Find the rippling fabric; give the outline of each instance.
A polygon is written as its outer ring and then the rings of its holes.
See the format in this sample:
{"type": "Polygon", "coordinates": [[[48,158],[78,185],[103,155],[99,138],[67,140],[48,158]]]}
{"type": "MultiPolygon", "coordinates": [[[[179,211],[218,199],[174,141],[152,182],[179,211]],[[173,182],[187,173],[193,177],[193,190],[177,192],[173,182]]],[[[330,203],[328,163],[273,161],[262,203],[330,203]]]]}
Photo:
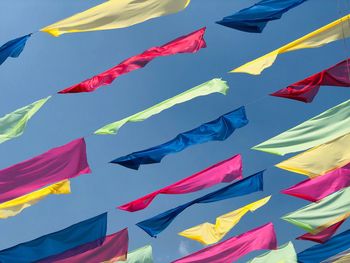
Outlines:
{"type": "Polygon", "coordinates": [[[194,53],[207,46],[204,38],[205,28],[201,29],[184,36],[182,36],[162,46],[150,48],[142,53],[127,59],[110,69],[84,81],[58,92],[62,94],[69,93],[91,92],[99,88],[99,87],[111,84],[115,79],[122,75],[144,67],[155,58],[164,56],[168,56],[183,53],[194,53]]]}
{"type": "Polygon", "coordinates": [[[244,106],[225,114],[210,122],[203,124],[192,130],[179,134],[173,139],[163,144],[141,151],[132,153],[128,155],[120,157],[110,162],[113,163],[118,164],[128,168],[137,170],[141,165],[159,163],[166,156],[170,154],[179,152],[189,147],[190,146],[205,143],[211,141],[221,141],[225,140],[232,135],[233,132],[237,129],[243,127],[248,124],[248,119],[247,119],[244,106]]]}
{"type": "Polygon", "coordinates": [[[276,250],[272,250],[266,253],[254,258],[254,259],[248,262],[249,263],[297,263],[297,255],[294,247],[292,242],[288,242],[288,243],[281,246],[276,250]]]}
{"type": "Polygon", "coordinates": [[[102,135],[109,134],[116,134],[120,128],[124,125],[129,122],[140,122],[146,120],[152,116],[157,114],[178,104],[186,102],[200,96],[205,96],[214,93],[220,93],[226,95],[229,88],[226,82],[219,79],[213,79],[193,88],[182,93],[176,96],[159,103],[147,109],[125,118],[119,121],[111,123],[101,128],[93,133],[102,135]]]}
{"type": "Polygon", "coordinates": [[[246,195],[251,193],[263,190],[263,170],[253,175],[231,184],[218,190],[201,197],[160,214],[151,218],[135,224],[142,229],[151,236],[154,237],[161,232],[166,229],[177,216],[187,208],[195,204],[215,202],[235,197],[240,196],[246,195]]]}
{"type": "Polygon", "coordinates": [[[348,100],[304,122],[299,125],[280,134],[262,143],[253,147],[252,149],[280,155],[306,150],[313,147],[330,141],[350,132],[350,100],[348,100]]]}
{"type": "Polygon", "coordinates": [[[268,249],[276,249],[277,247],[276,235],[274,229],[273,223],[269,223],[260,227],[256,228],[238,236],[234,237],[212,246],[203,249],[195,253],[174,261],[172,263],[228,263],[234,262],[238,259],[249,253],[257,250],[268,249]]]}
{"type": "Polygon", "coordinates": [[[8,140],[21,136],[24,132],[25,129],[28,122],[33,116],[47,101],[51,96],[34,102],[33,103],[18,109],[0,118],[0,144],[8,140]]]}
{"type": "Polygon", "coordinates": [[[31,34],[29,34],[9,41],[0,47],[0,65],[4,63],[6,60],[6,59],[10,57],[15,58],[19,57],[19,56],[22,52],[28,39],[30,38],[31,34]]]}
{"type": "Polygon", "coordinates": [[[236,155],[228,159],[213,165],[189,177],[183,179],[175,183],[163,188],[153,192],[133,201],[118,207],[119,209],[131,212],[139,211],[147,207],[154,199],[157,195],[162,194],[184,194],[198,191],[215,185],[221,183],[227,183],[237,179],[242,179],[242,160],[241,155],[236,155]]]}
{"type": "Polygon", "coordinates": [[[320,47],[332,42],[346,38],[350,37],[350,28],[348,25],[350,19],[350,15],[347,15],[331,23],[308,34],[294,41],[271,52],[259,58],[249,62],[231,71],[232,72],[239,72],[251,74],[255,75],[259,75],[263,70],[271,66],[275,61],[278,55],[284,53],[307,48],[315,48],[320,47]]]}
{"type": "Polygon", "coordinates": [[[297,82],[285,88],[271,94],[269,95],[273,96],[286,98],[301,101],[307,103],[312,102],[314,98],[317,94],[321,86],[329,86],[350,87],[350,59],[346,59],[338,64],[311,76],[303,80],[297,82]]]}
{"type": "Polygon", "coordinates": [[[128,263],[153,263],[152,251],[152,247],[149,245],[143,247],[133,251],[127,254],[127,260],[125,261],[113,261],[103,262],[106,263],[119,263],[123,262],[128,263]]]}
{"type": "Polygon", "coordinates": [[[70,182],[67,180],[57,183],[36,191],[20,197],[14,199],[0,204],[0,218],[3,219],[17,215],[25,209],[35,204],[48,196],[53,194],[57,195],[64,194],[71,194],[70,186],[70,182]]]}
{"type": "Polygon", "coordinates": [[[348,250],[345,251],[340,253],[324,261],[321,262],[323,263],[346,263],[350,262],[350,251],[348,250]]]}
{"type": "Polygon", "coordinates": [[[148,20],[154,18],[179,12],[180,11],[187,7],[191,0],[110,0],[101,4],[50,25],[40,30],[57,37],[65,33],[85,32],[90,31],[104,30],[122,28],[128,27],[148,20]]]}
{"type": "Polygon", "coordinates": [[[266,204],[269,200],[271,196],[264,198],[233,211],[221,216],[217,217],[215,225],[207,222],[191,228],[184,230],[178,234],[190,239],[197,241],[205,245],[210,245],[218,242],[237,224],[246,213],[255,211],[266,204]]]}
{"type": "Polygon", "coordinates": [[[0,171],[0,202],[5,202],[29,193],[34,191],[44,186],[75,177],[83,174],[90,173],[91,171],[87,162],[86,149],[86,145],[84,139],[80,138],[60,147],[54,148],[42,154],[30,159],[1,170],[0,171]]]}
{"type": "Polygon", "coordinates": [[[0,262],[13,263],[25,263],[38,261],[50,256],[62,253],[68,250],[86,243],[105,237],[107,224],[107,213],[105,213],[100,215],[78,223],[64,229],[38,238],[34,240],[19,244],[13,247],[0,251],[0,262]]]}
{"type": "Polygon", "coordinates": [[[263,0],[250,7],[243,9],[236,13],[230,16],[225,17],[220,21],[217,22],[218,24],[235,29],[247,32],[261,33],[269,21],[280,19],[284,13],[297,6],[305,2],[307,0],[263,0]]]}

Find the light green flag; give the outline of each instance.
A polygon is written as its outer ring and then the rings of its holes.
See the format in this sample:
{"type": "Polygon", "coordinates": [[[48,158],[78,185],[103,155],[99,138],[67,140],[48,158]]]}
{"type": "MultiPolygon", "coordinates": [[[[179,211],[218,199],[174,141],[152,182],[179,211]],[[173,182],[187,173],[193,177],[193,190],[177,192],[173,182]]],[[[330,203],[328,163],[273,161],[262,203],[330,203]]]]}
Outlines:
{"type": "Polygon", "coordinates": [[[320,202],[312,203],[298,210],[288,214],[281,218],[303,229],[312,234],[316,234],[333,225],[349,217],[350,215],[350,187],[348,187],[323,198],[320,202]]]}
{"type": "Polygon", "coordinates": [[[15,138],[23,134],[25,128],[27,123],[30,119],[46,102],[51,96],[40,100],[19,109],[15,110],[15,111],[5,115],[4,117],[0,118],[0,143],[2,143],[13,138],[15,138]]]}
{"type": "Polygon", "coordinates": [[[276,250],[272,250],[259,256],[248,262],[249,263],[297,263],[297,257],[295,249],[292,243],[293,242],[288,242],[288,243],[281,246],[276,250]]]}
{"type": "Polygon", "coordinates": [[[350,100],[348,100],[299,125],[276,136],[260,144],[253,147],[252,149],[266,152],[279,155],[284,155],[290,153],[302,151],[327,142],[339,137],[350,132],[350,100]]]}
{"type": "Polygon", "coordinates": [[[196,97],[205,96],[214,93],[220,93],[226,95],[229,88],[226,82],[220,79],[216,78],[211,80],[193,88],[155,105],[143,111],[137,113],[116,122],[111,123],[101,128],[94,132],[96,134],[110,134],[116,134],[120,128],[124,125],[129,122],[140,122],[146,120],[152,116],[157,114],[178,104],[191,100],[196,97]]]}
{"type": "Polygon", "coordinates": [[[153,263],[152,251],[152,247],[149,245],[143,247],[133,251],[127,254],[127,260],[125,261],[118,261],[115,263],[123,263],[121,262],[128,263],[153,263]]]}

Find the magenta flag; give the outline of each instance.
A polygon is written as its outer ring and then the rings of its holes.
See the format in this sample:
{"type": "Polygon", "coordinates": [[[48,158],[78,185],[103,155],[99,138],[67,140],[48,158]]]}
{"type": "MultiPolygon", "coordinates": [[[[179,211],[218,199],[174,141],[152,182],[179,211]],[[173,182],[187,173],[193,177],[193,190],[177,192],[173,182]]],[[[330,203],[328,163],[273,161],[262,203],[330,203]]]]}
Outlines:
{"type": "Polygon", "coordinates": [[[305,79],[295,83],[270,95],[280,97],[301,101],[306,103],[311,102],[317,94],[321,86],[329,86],[350,87],[350,73],[349,71],[350,59],[347,59],[329,68],[311,76],[305,79]]]}
{"type": "Polygon", "coordinates": [[[277,244],[275,231],[272,222],[247,232],[241,235],[234,237],[222,242],[205,248],[195,253],[177,260],[173,261],[173,263],[224,263],[233,262],[245,255],[253,251],[263,249],[268,250],[277,249],[277,244]]]}
{"type": "Polygon", "coordinates": [[[314,202],[318,201],[327,196],[342,189],[350,186],[350,163],[342,167],[327,173],[327,174],[317,177],[313,179],[308,179],[301,182],[289,188],[282,191],[281,192],[285,194],[297,197],[308,200],[314,202]]]}
{"type": "Polygon", "coordinates": [[[168,186],[158,190],[138,199],[131,202],[118,207],[119,209],[124,210],[129,212],[133,212],[141,210],[146,208],[154,199],[157,195],[162,194],[182,194],[189,193],[201,190],[223,182],[227,183],[237,179],[242,179],[242,160],[241,155],[235,155],[235,156],[211,166],[193,175],[168,186]]]}
{"type": "Polygon", "coordinates": [[[87,161],[86,150],[86,145],[83,137],[60,147],[54,148],[40,155],[4,169],[0,171],[0,203],[5,202],[23,195],[27,194],[44,186],[91,172],[87,161]]]}
{"type": "Polygon", "coordinates": [[[162,46],[157,47],[153,47],[140,54],[127,59],[114,67],[89,79],[58,92],[62,94],[68,93],[91,92],[102,86],[110,84],[119,76],[144,67],[155,58],[165,56],[173,55],[181,53],[194,53],[207,46],[204,38],[205,28],[201,29],[189,34],[178,38],[162,46]]]}

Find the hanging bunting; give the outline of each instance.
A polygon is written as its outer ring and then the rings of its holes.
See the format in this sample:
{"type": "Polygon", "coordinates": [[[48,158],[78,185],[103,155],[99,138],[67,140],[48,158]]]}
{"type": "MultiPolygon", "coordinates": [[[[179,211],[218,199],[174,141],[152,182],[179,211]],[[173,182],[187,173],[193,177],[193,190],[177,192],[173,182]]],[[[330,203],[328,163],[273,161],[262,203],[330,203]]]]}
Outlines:
{"type": "Polygon", "coordinates": [[[140,122],[146,120],[152,116],[157,114],[178,104],[186,102],[200,96],[205,96],[214,93],[220,93],[226,95],[229,88],[226,82],[216,78],[202,84],[184,92],[176,96],[166,100],[151,107],[145,110],[125,118],[121,120],[107,125],[101,128],[93,133],[101,135],[110,134],[108,135],[116,134],[120,128],[124,125],[129,122],[140,122]]]}
{"type": "Polygon", "coordinates": [[[330,141],[350,132],[350,99],[344,102],[332,108],[331,108],[315,117],[266,141],[255,146],[252,149],[266,152],[279,155],[284,155],[290,153],[302,151],[330,141]]]}
{"type": "MultiPolygon", "coordinates": [[[[145,67],[150,62],[157,57],[168,56],[183,53],[194,53],[207,46],[204,38],[205,28],[201,29],[184,36],[182,36],[160,47],[153,47],[138,55],[129,58],[112,68],[91,78],[60,91],[58,93],[62,94],[69,93],[91,92],[99,88],[99,87],[111,84],[115,79],[124,74],[131,72],[131,71],[145,67]]],[[[165,2],[169,0],[161,0],[165,2]]]]}
{"type": "Polygon", "coordinates": [[[175,218],[187,208],[195,204],[205,203],[209,203],[224,200],[235,197],[240,196],[246,195],[252,193],[263,190],[263,170],[253,175],[231,184],[218,190],[184,204],[153,217],[138,223],[136,225],[142,229],[151,236],[154,237],[167,228],[175,218]]]}
{"type": "Polygon", "coordinates": [[[105,213],[100,215],[78,223],[67,228],[38,238],[34,240],[19,244],[10,248],[0,251],[0,262],[13,263],[22,263],[35,262],[48,257],[59,254],[78,246],[105,237],[107,225],[107,213],[105,213]]]}
{"type": "Polygon", "coordinates": [[[133,251],[127,254],[127,260],[125,261],[118,261],[116,262],[112,260],[113,261],[107,261],[103,263],[120,263],[124,262],[125,263],[153,263],[152,251],[152,247],[149,245],[143,247],[133,251]]]}
{"type": "Polygon", "coordinates": [[[250,7],[241,10],[237,12],[230,16],[224,17],[221,21],[215,22],[221,25],[242,31],[256,33],[261,33],[267,24],[267,23],[271,21],[281,19],[282,15],[291,9],[296,7],[301,4],[307,0],[263,0],[250,7]]]}
{"type": "Polygon", "coordinates": [[[350,15],[347,15],[343,17],[298,39],[261,57],[245,64],[231,71],[236,73],[239,72],[246,73],[254,75],[258,75],[265,69],[271,66],[275,61],[278,55],[284,53],[293,51],[301,49],[311,48],[315,48],[323,46],[334,41],[344,39],[350,37],[350,29],[349,25],[350,15]]]}
{"type": "Polygon", "coordinates": [[[5,202],[19,197],[34,191],[44,186],[75,177],[84,174],[90,173],[91,171],[87,162],[86,149],[86,145],[84,139],[80,138],[60,147],[54,148],[42,154],[30,159],[4,169],[0,171],[0,202],[5,202]]]}
{"type": "Polygon", "coordinates": [[[266,204],[272,196],[267,196],[269,197],[264,198],[240,208],[224,215],[217,217],[215,225],[207,222],[202,224],[183,231],[179,233],[179,235],[199,242],[205,245],[210,245],[219,242],[241,219],[245,214],[249,212],[253,212],[266,204]]]}
{"type": "Polygon", "coordinates": [[[232,180],[242,179],[242,160],[241,155],[235,155],[235,156],[211,166],[191,176],[181,180],[173,184],[153,192],[142,197],[138,199],[118,207],[119,209],[127,211],[132,212],[138,211],[147,208],[157,195],[164,194],[183,194],[195,192],[204,189],[208,188],[220,183],[226,183],[234,181],[232,180]]]}
{"type": "Polygon", "coordinates": [[[307,103],[312,102],[314,98],[317,94],[321,86],[329,86],[350,87],[350,59],[346,59],[338,64],[311,76],[305,79],[295,83],[285,88],[271,94],[269,95],[273,96],[291,99],[301,101],[307,103]]]}
{"type": "Polygon", "coordinates": [[[118,164],[128,168],[137,170],[142,165],[155,163],[159,163],[166,156],[172,153],[180,152],[190,146],[205,143],[211,141],[221,141],[225,140],[232,135],[233,132],[237,129],[243,127],[248,124],[248,119],[247,119],[244,106],[225,114],[210,122],[203,124],[192,130],[179,134],[173,139],[163,144],[141,151],[132,153],[128,155],[120,157],[110,162],[113,163],[118,164]]]}
{"type": "Polygon", "coordinates": [[[288,243],[281,246],[276,250],[272,250],[266,253],[254,258],[254,259],[248,262],[249,263],[297,263],[297,255],[294,247],[292,242],[288,242],[288,243]]]}
{"type": "Polygon", "coordinates": [[[27,41],[31,36],[31,34],[29,34],[9,41],[0,47],[0,65],[2,65],[9,57],[16,58],[21,54],[25,46],[27,41]]]}
{"type": "Polygon", "coordinates": [[[274,229],[272,222],[249,231],[245,233],[235,237],[233,237],[220,243],[205,248],[197,252],[177,260],[173,261],[173,263],[223,263],[234,262],[238,259],[249,253],[257,250],[268,249],[276,249],[277,247],[276,235],[274,229]]]}

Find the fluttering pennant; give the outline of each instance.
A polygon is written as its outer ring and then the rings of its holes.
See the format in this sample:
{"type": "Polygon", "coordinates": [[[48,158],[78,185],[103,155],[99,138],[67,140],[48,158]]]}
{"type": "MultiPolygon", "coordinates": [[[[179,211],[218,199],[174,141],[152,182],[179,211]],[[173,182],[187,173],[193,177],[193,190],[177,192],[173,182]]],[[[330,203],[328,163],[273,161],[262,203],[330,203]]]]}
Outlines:
{"type": "Polygon", "coordinates": [[[276,250],[272,250],[259,256],[248,262],[249,263],[297,263],[297,255],[294,247],[292,242],[288,242],[288,243],[281,246],[276,250]]]}
{"type": "Polygon", "coordinates": [[[227,186],[208,194],[189,202],[169,210],[158,215],[138,223],[136,225],[142,229],[151,236],[154,237],[167,228],[175,218],[187,208],[195,204],[205,203],[209,203],[228,199],[249,194],[255,192],[263,190],[263,170],[253,175],[231,184],[227,186]]]}
{"type": "Polygon", "coordinates": [[[0,202],[5,202],[29,193],[48,185],[64,180],[76,177],[82,174],[86,174],[91,172],[87,161],[85,140],[81,138],[59,147],[54,148],[42,154],[30,159],[1,170],[0,171],[0,202]]]}
{"type": "Polygon", "coordinates": [[[350,133],[347,134],[336,139],[321,145],[313,148],[303,153],[299,154],[276,165],[276,167],[293,172],[302,174],[312,178],[328,173],[341,167],[349,163],[350,161],[350,133]]]}
{"type": "Polygon", "coordinates": [[[59,254],[76,247],[105,237],[107,225],[107,213],[105,213],[100,215],[78,223],[59,231],[45,235],[34,240],[19,244],[10,248],[0,251],[0,262],[13,263],[20,263],[35,262],[51,256],[59,254]]]}
{"type": "Polygon", "coordinates": [[[307,0],[263,0],[250,7],[243,9],[232,15],[225,17],[220,21],[216,22],[221,25],[235,29],[247,32],[257,33],[261,33],[269,21],[280,19],[282,15],[291,9],[296,7],[301,4],[307,0]]]}
{"type": "MultiPolygon", "coordinates": [[[[109,85],[117,78],[122,75],[137,69],[143,68],[150,62],[157,57],[168,56],[183,53],[194,53],[207,46],[204,38],[205,28],[201,29],[184,36],[182,36],[162,46],[151,48],[138,55],[129,58],[112,68],[91,78],[60,91],[58,93],[62,94],[69,93],[91,92],[102,86],[109,85]]],[[[177,1],[185,1],[183,0],[170,0],[174,3],[177,1]]],[[[160,0],[162,1],[169,2],[169,0],[160,0]]],[[[152,2],[156,0],[146,0],[152,2]]],[[[145,13],[144,9],[141,13],[145,13]]]]}
{"type": "Polygon", "coordinates": [[[116,134],[120,128],[124,125],[129,122],[140,122],[146,120],[152,116],[157,114],[178,104],[186,102],[200,96],[205,96],[214,93],[220,93],[226,95],[229,88],[226,82],[216,78],[197,86],[178,95],[157,104],[147,109],[125,118],[119,121],[111,123],[101,128],[93,133],[101,135],[108,134],[116,134]]]}
{"type": "Polygon", "coordinates": [[[183,179],[173,184],[153,192],[133,201],[118,207],[119,209],[127,211],[132,212],[138,211],[146,208],[154,199],[157,195],[164,194],[182,194],[194,192],[207,188],[220,183],[227,183],[237,179],[242,179],[242,160],[241,155],[236,155],[226,160],[222,161],[207,168],[189,177],[183,179]]]}
{"type": "Polygon", "coordinates": [[[271,52],[261,57],[247,63],[231,71],[232,72],[239,72],[246,73],[254,75],[258,75],[265,69],[271,66],[275,61],[278,55],[284,53],[307,48],[315,48],[320,47],[332,42],[350,37],[350,29],[349,25],[350,15],[347,15],[333,22],[310,33],[294,41],[271,52]]]}
{"type": "Polygon", "coordinates": [[[179,12],[187,7],[191,0],[114,0],[110,0],[101,4],[50,25],[41,29],[42,32],[46,32],[56,37],[62,34],[69,33],[93,31],[115,29],[128,27],[151,19],[179,12]]]}
{"type": "Polygon", "coordinates": [[[173,263],[223,263],[234,262],[238,259],[251,252],[258,250],[269,249],[269,250],[277,248],[277,244],[275,231],[272,222],[249,231],[245,233],[235,237],[233,237],[220,243],[207,247],[197,252],[177,260],[173,261],[173,263]]]}
{"type": "Polygon", "coordinates": [[[19,56],[22,52],[28,39],[30,38],[31,34],[29,34],[9,41],[0,47],[0,65],[1,65],[10,57],[15,58],[19,57],[19,56]]]}
{"type": "Polygon", "coordinates": [[[330,141],[350,132],[350,100],[348,100],[304,122],[299,125],[280,134],[262,143],[253,147],[252,149],[266,152],[279,155],[284,155],[290,153],[302,151],[330,141]]]}
{"type": "Polygon", "coordinates": [[[271,196],[267,196],[269,197],[264,198],[233,211],[221,216],[217,217],[215,225],[207,222],[202,224],[185,230],[178,234],[190,239],[197,241],[205,245],[210,245],[219,242],[241,219],[246,213],[255,211],[266,204],[269,200],[271,196]]]}
{"type": "Polygon", "coordinates": [[[125,261],[120,261],[114,262],[116,261],[109,261],[103,263],[122,263],[120,262],[128,263],[153,263],[152,251],[152,247],[149,245],[143,247],[128,253],[127,256],[127,260],[125,261]]]}
{"type": "Polygon", "coordinates": [[[63,194],[71,194],[70,186],[70,182],[67,180],[65,180],[36,191],[14,199],[0,204],[0,218],[3,219],[17,215],[25,209],[35,204],[49,195],[56,194],[56,195],[63,194]]]}
{"type": "Polygon", "coordinates": [[[225,140],[232,135],[233,132],[237,129],[243,127],[248,124],[248,119],[247,119],[244,106],[225,114],[210,122],[203,124],[192,130],[179,134],[173,139],[163,144],[141,151],[132,153],[128,155],[120,157],[110,162],[113,163],[118,164],[128,168],[137,170],[141,165],[148,164],[159,163],[166,156],[172,153],[180,152],[190,146],[205,143],[211,141],[221,141],[225,140]]]}
{"type": "Polygon", "coordinates": [[[51,97],[48,97],[37,101],[24,107],[18,109],[0,118],[0,144],[6,141],[17,137],[23,134],[26,127],[27,123],[32,117],[47,101],[51,97]]]}
{"type": "Polygon", "coordinates": [[[269,95],[273,96],[286,98],[301,101],[307,103],[312,102],[314,98],[317,94],[321,86],[331,86],[346,87],[350,87],[350,59],[346,59],[338,64],[311,76],[303,80],[297,82],[269,95]]]}
{"type": "Polygon", "coordinates": [[[347,250],[334,256],[324,261],[321,262],[323,263],[346,263],[350,262],[350,250],[347,250]]]}

